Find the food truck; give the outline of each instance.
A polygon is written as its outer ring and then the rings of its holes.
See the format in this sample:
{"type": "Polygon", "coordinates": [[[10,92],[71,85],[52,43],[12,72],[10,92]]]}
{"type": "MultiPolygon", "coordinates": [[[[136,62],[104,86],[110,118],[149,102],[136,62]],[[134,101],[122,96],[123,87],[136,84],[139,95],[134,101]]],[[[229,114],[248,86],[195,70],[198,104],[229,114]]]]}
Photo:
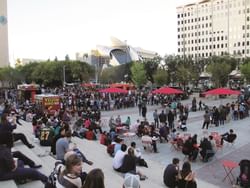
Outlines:
{"type": "Polygon", "coordinates": [[[54,114],[55,112],[56,111],[60,109],[60,97],[59,95],[47,94],[38,94],[40,95],[35,95],[35,103],[41,107],[43,111],[44,110],[47,110],[49,114],[54,114]]]}
{"type": "Polygon", "coordinates": [[[24,102],[27,100],[29,100],[29,102],[34,103],[35,101],[35,96],[36,94],[40,94],[41,93],[40,86],[36,84],[32,83],[33,84],[22,84],[17,86],[18,95],[17,96],[19,101],[24,102]]]}

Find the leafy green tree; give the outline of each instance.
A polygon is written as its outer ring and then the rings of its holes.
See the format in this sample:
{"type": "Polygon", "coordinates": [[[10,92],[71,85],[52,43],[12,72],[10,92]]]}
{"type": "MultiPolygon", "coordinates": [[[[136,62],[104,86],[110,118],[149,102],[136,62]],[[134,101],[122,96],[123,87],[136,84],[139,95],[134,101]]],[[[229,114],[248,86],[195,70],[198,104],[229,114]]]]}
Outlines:
{"type": "Polygon", "coordinates": [[[216,63],[212,63],[208,65],[207,70],[209,72],[212,74],[212,80],[215,85],[215,87],[225,87],[228,81],[228,75],[231,71],[231,66],[226,62],[218,62],[216,63]]]}
{"type": "Polygon", "coordinates": [[[17,84],[20,83],[21,74],[20,73],[17,69],[12,68],[12,67],[9,66],[7,67],[0,68],[0,80],[6,83],[8,83],[8,85],[12,88],[16,88],[17,84]]]}
{"type": "Polygon", "coordinates": [[[178,65],[176,77],[178,82],[184,87],[184,91],[185,89],[185,88],[188,83],[191,79],[191,74],[190,70],[183,65],[180,65],[179,67],[178,65]]]}
{"type": "Polygon", "coordinates": [[[157,70],[159,63],[160,65],[161,58],[159,57],[155,57],[155,58],[148,60],[144,60],[143,62],[146,73],[146,76],[149,81],[153,83],[154,83],[154,78],[153,76],[154,74],[157,70]]]}
{"type": "Polygon", "coordinates": [[[249,82],[250,84],[250,62],[249,62],[245,64],[243,64],[240,68],[240,70],[243,75],[245,78],[248,84],[249,82]]]}
{"type": "Polygon", "coordinates": [[[70,61],[70,60],[68,53],[65,57],[65,61],[68,62],[66,61],[70,61]]]}
{"type": "Polygon", "coordinates": [[[145,85],[147,81],[146,76],[146,72],[144,66],[145,65],[139,62],[133,62],[131,67],[131,71],[132,81],[133,81],[135,85],[140,86],[144,85],[144,83],[145,85]]]}
{"type": "Polygon", "coordinates": [[[153,76],[155,82],[157,86],[162,86],[166,84],[169,84],[168,80],[169,82],[168,76],[169,76],[167,71],[163,69],[160,68],[159,67],[153,76]]]}

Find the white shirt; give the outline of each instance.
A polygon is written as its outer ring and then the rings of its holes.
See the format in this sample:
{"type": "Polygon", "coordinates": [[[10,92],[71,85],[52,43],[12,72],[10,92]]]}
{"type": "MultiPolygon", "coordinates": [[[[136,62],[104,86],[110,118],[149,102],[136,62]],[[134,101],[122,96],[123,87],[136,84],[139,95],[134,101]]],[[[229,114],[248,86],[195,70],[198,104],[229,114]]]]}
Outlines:
{"type": "Polygon", "coordinates": [[[113,159],[113,168],[116,169],[120,168],[122,166],[124,157],[126,153],[120,150],[118,150],[115,155],[113,159]]]}

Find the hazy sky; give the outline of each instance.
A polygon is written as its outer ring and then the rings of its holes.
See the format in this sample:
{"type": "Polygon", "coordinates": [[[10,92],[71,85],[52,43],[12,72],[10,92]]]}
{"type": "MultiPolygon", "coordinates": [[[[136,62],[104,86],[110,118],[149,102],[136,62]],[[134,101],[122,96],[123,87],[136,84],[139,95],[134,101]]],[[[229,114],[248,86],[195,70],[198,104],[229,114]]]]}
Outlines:
{"type": "Polygon", "coordinates": [[[110,36],[114,36],[123,41],[126,40],[129,45],[136,47],[141,47],[147,50],[155,51],[162,55],[176,53],[177,49],[176,6],[191,2],[195,2],[195,0],[8,0],[8,6],[9,48],[10,57],[19,58],[54,59],[56,55],[59,59],[63,59],[67,53],[71,59],[75,59],[75,53],[81,51],[88,51],[92,49],[97,45],[110,45],[110,36]]]}

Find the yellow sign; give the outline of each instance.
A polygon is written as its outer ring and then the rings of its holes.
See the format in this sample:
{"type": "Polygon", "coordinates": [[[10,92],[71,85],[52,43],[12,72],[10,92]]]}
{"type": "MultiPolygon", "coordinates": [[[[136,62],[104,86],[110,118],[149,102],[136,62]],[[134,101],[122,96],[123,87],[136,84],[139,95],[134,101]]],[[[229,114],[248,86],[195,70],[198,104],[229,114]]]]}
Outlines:
{"type": "Polygon", "coordinates": [[[60,105],[58,104],[60,104],[59,101],[59,97],[47,97],[46,99],[46,96],[43,100],[44,102],[44,106],[60,105]]]}

